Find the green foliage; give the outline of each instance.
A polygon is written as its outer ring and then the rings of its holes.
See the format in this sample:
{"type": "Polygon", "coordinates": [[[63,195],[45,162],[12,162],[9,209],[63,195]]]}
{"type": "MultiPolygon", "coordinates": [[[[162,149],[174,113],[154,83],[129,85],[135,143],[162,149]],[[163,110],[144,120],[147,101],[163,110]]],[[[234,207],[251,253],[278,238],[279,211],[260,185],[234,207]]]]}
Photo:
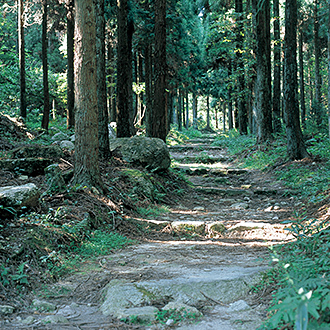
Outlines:
{"type": "Polygon", "coordinates": [[[109,254],[113,250],[122,248],[128,245],[133,243],[133,241],[115,232],[107,231],[96,230],[90,234],[88,239],[82,243],[78,249],[79,255],[85,257],[89,257],[93,256],[95,257],[109,254]]]}
{"type": "Polygon", "coordinates": [[[254,147],[256,143],[256,139],[254,136],[246,135],[240,135],[238,131],[236,130],[230,130],[230,131],[217,135],[216,139],[213,145],[218,146],[225,148],[227,148],[228,152],[233,155],[242,153],[244,151],[249,148],[253,148],[254,147]]]}
{"type": "Polygon", "coordinates": [[[169,212],[169,211],[168,207],[164,206],[158,206],[160,207],[152,206],[148,206],[147,208],[139,207],[137,207],[137,209],[138,213],[142,216],[150,217],[154,216],[158,216],[169,212]]]}
{"type": "Polygon", "coordinates": [[[291,227],[288,229],[297,239],[297,241],[273,249],[273,262],[277,262],[276,285],[276,294],[274,295],[273,304],[270,309],[271,315],[270,319],[265,323],[265,329],[275,329],[284,325],[291,326],[295,324],[297,329],[306,329],[309,321],[315,326],[308,329],[326,325],[330,326],[330,285],[328,277],[330,270],[330,262],[328,257],[330,230],[328,226],[328,222],[322,222],[315,220],[310,220],[305,217],[298,217],[291,223],[291,227]]]}
{"type": "Polygon", "coordinates": [[[16,271],[15,272],[11,272],[10,268],[6,268],[3,264],[0,264],[0,284],[4,287],[6,287],[10,285],[15,285],[19,290],[23,285],[27,285],[29,284],[28,280],[28,276],[29,275],[25,274],[24,270],[26,263],[23,263],[18,266],[16,271]]]}
{"type": "Polygon", "coordinates": [[[157,312],[156,317],[156,321],[162,324],[166,324],[166,322],[170,319],[174,321],[173,325],[174,324],[177,324],[182,321],[189,319],[192,320],[196,320],[200,318],[199,316],[194,313],[187,312],[185,309],[179,310],[173,309],[169,309],[171,310],[161,310],[157,312]]]}

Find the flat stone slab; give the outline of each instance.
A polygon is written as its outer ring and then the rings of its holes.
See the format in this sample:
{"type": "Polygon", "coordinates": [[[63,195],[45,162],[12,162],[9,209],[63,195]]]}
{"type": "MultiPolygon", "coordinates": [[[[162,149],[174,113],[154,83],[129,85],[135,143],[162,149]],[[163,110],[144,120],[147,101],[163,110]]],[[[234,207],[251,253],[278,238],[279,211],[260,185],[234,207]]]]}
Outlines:
{"type": "Polygon", "coordinates": [[[217,306],[212,309],[209,313],[210,315],[197,323],[184,324],[176,328],[179,330],[212,330],[216,329],[227,330],[254,330],[258,328],[262,323],[261,317],[257,310],[253,309],[243,300],[239,300],[227,306],[217,306]]]}
{"type": "Polygon", "coordinates": [[[169,148],[170,152],[174,151],[177,152],[181,152],[194,150],[199,151],[200,147],[201,148],[206,151],[207,150],[223,150],[223,148],[219,146],[211,146],[207,144],[205,145],[181,145],[169,146],[169,148]]]}
{"type": "Polygon", "coordinates": [[[200,193],[207,194],[211,194],[225,196],[250,196],[254,193],[252,191],[248,190],[240,189],[220,188],[209,187],[205,187],[197,186],[199,187],[195,187],[195,191],[200,193]]]}
{"type": "Polygon", "coordinates": [[[174,231],[181,232],[192,233],[201,234],[205,234],[205,222],[199,221],[175,221],[171,223],[171,225],[174,231]]]}
{"type": "Polygon", "coordinates": [[[199,154],[193,155],[177,155],[179,154],[173,155],[174,154],[171,155],[174,160],[178,162],[188,163],[192,162],[196,162],[204,164],[212,164],[226,162],[228,161],[228,157],[222,156],[211,156],[197,155],[199,154]]]}
{"type": "Polygon", "coordinates": [[[115,275],[120,273],[121,279],[112,279],[104,290],[105,298],[100,310],[106,315],[111,315],[118,317],[128,316],[132,313],[137,316],[138,308],[148,306],[158,307],[157,302],[169,301],[169,303],[174,302],[176,306],[185,306],[181,304],[192,306],[200,306],[201,302],[205,305],[213,305],[214,300],[226,304],[233,303],[247,295],[251,287],[259,282],[261,278],[261,272],[266,270],[268,266],[257,260],[253,250],[249,253],[246,248],[235,247],[235,258],[230,254],[231,248],[214,245],[202,245],[190,243],[170,242],[166,243],[153,243],[130,247],[123,251],[110,256],[109,263],[103,263],[115,275]],[[131,279],[136,277],[134,274],[138,275],[136,280],[131,279]]]}

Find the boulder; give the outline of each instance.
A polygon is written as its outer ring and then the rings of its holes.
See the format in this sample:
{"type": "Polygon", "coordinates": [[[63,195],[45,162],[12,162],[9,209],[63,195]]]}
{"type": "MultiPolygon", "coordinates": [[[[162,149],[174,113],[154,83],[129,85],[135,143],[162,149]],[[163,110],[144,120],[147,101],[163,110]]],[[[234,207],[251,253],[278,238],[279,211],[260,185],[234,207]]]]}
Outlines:
{"type": "Polygon", "coordinates": [[[110,140],[110,150],[113,151],[116,149],[118,149],[122,155],[123,159],[124,160],[130,163],[134,163],[139,164],[143,166],[152,171],[162,170],[166,170],[170,167],[171,161],[168,149],[166,145],[161,139],[156,138],[152,138],[137,136],[130,138],[118,138],[110,140]]]}
{"type": "Polygon", "coordinates": [[[53,141],[59,141],[68,140],[71,138],[68,135],[62,132],[59,132],[55,134],[54,135],[51,139],[53,141]]]}
{"type": "Polygon", "coordinates": [[[121,320],[131,321],[131,322],[135,320],[138,322],[143,323],[149,323],[155,320],[156,313],[159,311],[157,307],[151,306],[144,306],[140,307],[133,307],[125,309],[120,310],[116,313],[116,317],[121,320]]]}
{"type": "Polygon", "coordinates": [[[55,305],[46,301],[35,299],[34,299],[32,303],[34,309],[40,312],[53,312],[58,308],[55,305]]]}
{"type": "Polygon", "coordinates": [[[121,171],[121,177],[125,180],[129,181],[132,185],[133,187],[131,192],[132,194],[136,194],[140,196],[144,196],[153,200],[154,198],[155,187],[154,186],[147,174],[140,171],[136,169],[124,169],[122,170],[121,171]]]}
{"type": "Polygon", "coordinates": [[[173,301],[171,302],[170,302],[161,309],[164,310],[169,310],[167,311],[175,310],[181,314],[182,315],[188,314],[190,315],[194,315],[195,317],[199,317],[203,315],[197,308],[190,306],[181,302],[173,301]]]}
{"type": "Polygon", "coordinates": [[[59,143],[61,149],[65,149],[69,151],[73,151],[75,146],[74,147],[74,143],[70,141],[66,140],[64,140],[59,143]]]}
{"type": "Polygon", "coordinates": [[[0,160],[0,169],[5,170],[13,172],[30,176],[35,176],[44,174],[44,170],[47,166],[51,165],[53,161],[51,159],[41,158],[22,158],[18,159],[4,159],[0,160]]]}
{"type": "Polygon", "coordinates": [[[105,316],[112,315],[117,317],[121,314],[123,310],[133,307],[138,307],[149,304],[150,300],[143,290],[139,290],[139,289],[134,283],[130,283],[126,280],[113,279],[106,287],[105,290],[105,299],[100,309],[105,316]]]}
{"type": "Polygon", "coordinates": [[[9,209],[18,211],[22,207],[35,207],[38,203],[39,195],[39,191],[36,185],[32,183],[29,183],[24,185],[18,186],[10,186],[0,187],[0,204],[5,208],[1,209],[0,207],[0,214],[7,214],[9,209]]]}
{"type": "Polygon", "coordinates": [[[58,159],[63,158],[64,154],[60,147],[56,145],[44,146],[36,144],[32,145],[27,145],[17,148],[13,150],[13,158],[19,159],[24,158],[39,158],[54,159],[58,159]]]}
{"type": "Polygon", "coordinates": [[[170,224],[175,232],[181,232],[189,234],[197,234],[201,235],[205,234],[205,223],[201,221],[175,221],[170,224]]]}

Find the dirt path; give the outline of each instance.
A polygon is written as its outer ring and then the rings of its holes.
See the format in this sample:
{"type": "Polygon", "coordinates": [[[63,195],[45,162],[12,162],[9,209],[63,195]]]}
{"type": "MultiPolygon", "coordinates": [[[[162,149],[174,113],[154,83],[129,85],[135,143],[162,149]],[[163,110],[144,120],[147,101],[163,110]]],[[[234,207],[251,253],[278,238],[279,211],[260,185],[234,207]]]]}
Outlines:
{"type": "Polygon", "coordinates": [[[176,167],[187,173],[194,186],[180,203],[171,207],[170,212],[152,219],[139,220],[153,222],[155,226],[170,228],[178,239],[170,241],[156,241],[135,245],[91,263],[86,263],[80,272],[58,283],[44,293],[45,299],[54,306],[39,307],[37,313],[25,312],[9,323],[2,324],[4,328],[27,329],[132,329],[223,329],[256,329],[265,317],[265,306],[251,292],[251,287],[260,282],[261,274],[268,266],[268,246],[290,239],[281,222],[291,216],[295,203],[294,198],[285,195],[285,190],[280,183],[263,173],[235,168],[224,151],[219,148],[210,146],[214,136],[210,135],[202,139],[193,140],[183,146],[171,147],[171,153],[176,167]],[[171,316],[163,312],[165,325],[153,323],[155,312],[164,308],[187,311],[180,317],[179,312],[171,316]],[[132,325],[117,321],[124,318],[140,322],[132,325]]]}

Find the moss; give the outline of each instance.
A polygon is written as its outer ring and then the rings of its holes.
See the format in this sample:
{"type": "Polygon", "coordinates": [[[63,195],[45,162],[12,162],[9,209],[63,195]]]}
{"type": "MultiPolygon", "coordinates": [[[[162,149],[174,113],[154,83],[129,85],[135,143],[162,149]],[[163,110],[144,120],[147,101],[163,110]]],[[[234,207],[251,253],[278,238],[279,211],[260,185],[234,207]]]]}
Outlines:
{"type": "Polygon", "coordinates": [[[121,171],[122,177],[129,180],[129,181],[133,186],[134,187],[130,190],[132,194],[136,194],[140,196],[144,196],[152,200],[153,201],[154,200],[155,192],[155,188],[149,176],[145,173],[141,171],[134,169],[124,169],[122,170],[121,171]]]}

